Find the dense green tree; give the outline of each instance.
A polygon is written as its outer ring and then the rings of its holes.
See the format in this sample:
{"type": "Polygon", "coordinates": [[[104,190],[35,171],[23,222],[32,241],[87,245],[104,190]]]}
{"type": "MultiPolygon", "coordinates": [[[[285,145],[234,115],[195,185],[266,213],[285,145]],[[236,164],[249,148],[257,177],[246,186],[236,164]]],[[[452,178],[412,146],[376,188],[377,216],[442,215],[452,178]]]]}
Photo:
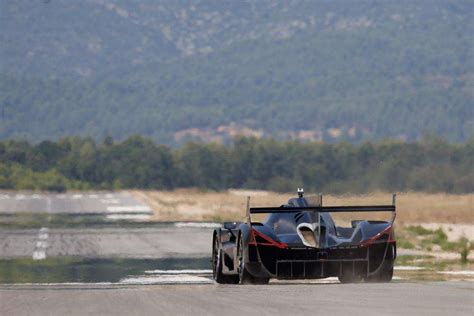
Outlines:
{"type": "Polygon", "coordinates": [[[234,188],[266,189],[280,191],[287,191],[299,186],[318,192],[366,192],[375,190],[402,191],[452,192],[457,193],[474,192],[474,142],[471,138],[466,144],[452,144],[438,138],[428,137],[419,142],[407,143],[390,140],[356,145],[344,142],[332,144],[318,142],[304,143],[293,141],[282,142],[275,140],[237,137],[230,145],[192,142],[176,149],[154,143],[151,139],[140,136],[133,136],[121,142],[106,141],[100,144],[89,138],[68,137],[55,142],[45,142],[33,145],[23,141],[0,141],[0,189],[32,189],[55,190],[97,188],[102,189],[136,188],[149,189],[172,189],[178,187],[196,187],[216,190],[234,188]]]}

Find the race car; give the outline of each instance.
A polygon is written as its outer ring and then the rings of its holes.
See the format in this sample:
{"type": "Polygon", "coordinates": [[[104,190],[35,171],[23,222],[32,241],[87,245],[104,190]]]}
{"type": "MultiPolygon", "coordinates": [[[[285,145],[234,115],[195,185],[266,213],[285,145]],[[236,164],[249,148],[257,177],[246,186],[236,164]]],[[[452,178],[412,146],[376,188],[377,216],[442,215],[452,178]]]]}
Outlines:
{"type": "Polygon", "coordinates": [[[396,242],[394,236],[394,221],[396,216],[395,193],[391,205],[351,206],[322,206],[322,195],[312,203],[307,202],[302,189],[298,189],[298,197],[289,199],[287,204],[276,207],[250,207],[250,198],[248,198],[246,217],[243,222],[227,222],[213,232],[212,260],[213,277],[218,284],[267,284],[271,278],[296,280],[301,279],[317,279],[337,276],[341,283],[370,282],[390,282],[393,275],[394,262],[396,258],[396,242]],[[391,219],[387,221],[361,220],[353,220],[350,227],[341,227],[336,225],[331,214],[337,212],[391,212],[391,219]],[[264,222],[252,222],[252,214],[269,214],[264,222]]]}

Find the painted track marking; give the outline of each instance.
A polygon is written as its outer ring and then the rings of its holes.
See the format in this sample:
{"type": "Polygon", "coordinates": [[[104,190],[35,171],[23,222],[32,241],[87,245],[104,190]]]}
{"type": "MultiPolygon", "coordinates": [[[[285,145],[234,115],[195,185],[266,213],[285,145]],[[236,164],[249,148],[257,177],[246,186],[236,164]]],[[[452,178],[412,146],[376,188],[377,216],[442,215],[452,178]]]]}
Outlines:
{"type": "MultiPolygon", "coordinates": [[[[46,259],[46,250],[48,246],[48,244],[47,240],[49,236],[48,231],[49,233],[49,229],[46,227],[42,227],[39,231],[38,233],[37,240],[34,251],[32,256],[33,260],[41,260],[46,259]]],[[[50,214],[52,209],[52,200],[50,196],[48,196],[46,201],[47,203],[47,213],[50,214]]],[[[50,220],[50,216],[48,216],[48,221],[50,220]]]]}
{"type": "Polygon", "coordinates": [[[42,227],[39,231],[37,238],[37,243],[36,241],[35,249],[32,256],[33,260],[41,260],[46,259],[46,249],[48,246],[47,239],[49,235],[48,233],[49,229],[45,227],[42,227]]]}
{"type": "Polygon", "coordinates": [[[215,282],[209,277],[206,277],[194,275],[188,275],[182,274],[184,275],[169,275],[147,276],[141,276],[131,277],[125,278],[119,281],[119,284],[142,285],[145,284],[211,284],[215,282]]]}
{"type": "Polygon", "coordinates": [[[101,203],[108,204],[119,204],[119,200],[117,199],[101,199],[101,201],[100,199],[101,203]]]}
{"type": "Polygon", "coordinates": [[[152,217],[151,216],[150,214],[110,214],[105,216],[107,219],[116,220],[137,220],[141,221],[144,220],[148,220],[152,217]]]}
{"type": "Polygon", "coordinates": [[[132,205],[134,206],[108,206],[106,210],[110,213],[151,213],[152,211],[150,207],[146,206],[136,205],[132,205]]]}
{"type": "Polygon", "coordinates": [[[212,270],[208,269],[185,269],[181,270],[149,270],[145,271],[145,274],[154,274],[161,275],[159,274],[167,275],[186,274],[197,274],[204,275],[202,274],[208,275],[212,274],[212,270]]]}
{"type": "Polygon", "coordinates": [[[470,270],[467,270],[463,271],[438,271],[437,273],[441,274],[445,274],[459,276],[473,276],[474,278],[474,271],[470,270]]]}
{"type": "Polygon", "coordinates": [[[399,271],[413,271],[424,270],[427,268],[415,266],[396,266],[395,265],[394,270],[399,271]]]}
{"type": "Polygon", "coordinates": [[[180,228],[190,227],[193,228],[213,228],[222,227],[222,224],[218,223],[214,223],[210,222],[206,223],[207,222],[178,222],[173,224],[175,225],[173,226],[180,228]]]}

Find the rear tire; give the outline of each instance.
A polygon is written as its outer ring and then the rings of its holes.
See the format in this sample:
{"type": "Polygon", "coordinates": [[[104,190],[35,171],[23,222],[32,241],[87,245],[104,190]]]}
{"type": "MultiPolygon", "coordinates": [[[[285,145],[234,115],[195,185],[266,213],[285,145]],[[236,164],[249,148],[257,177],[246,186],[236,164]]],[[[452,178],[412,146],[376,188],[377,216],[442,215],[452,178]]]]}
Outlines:
{"type": "Polygon", "coordinates": [[[384,261],[380,264],[382,265],[377,273],[374,274],[367,277],[366,280],[368,282],[373,282],[386,283],[391,282],[392,278],[393,278],[394,264],[396,256],[396,244],[387,246],[389,247],[387,250],[384,261]]]}
{"type": "Polygon", "coordinates": [[[391,282],[391,281],[393,277],[393,270],[394,272],[393,264],[387,264],[387,261],[382,264],[384,265],[380,271],[377,274],[369,276],[366,280],[367,282],[382,283],[386,283],[391,282]]]}
{"type": "Polygon", "coordinates": [[[339,281],[344,284],[355,283],[361,283],[364,279],[360,276],[347,273],[338,276],[339,281]]]}
{"type": "Polygon", "coordinates": [[[391,282],[391,281],[393,277],[393,272],[394,270],[393,265],[388,271],[384,271],[384,272],[379,278],[379,282],[387,282],[385,283],[391,282]]]}
{"type": "Polygon", "coordinates": [[[242,284],[263,285],[269,283],[270,278],[266,278],[256,277],[250,274],[247,270],[245,266],[245,253],[243,244],[243,240],[239,234],[238,250],[237,255],[238,261],[239,283],[242,284]]]}
{"type": "Polygon", "coordinates": [[[239,277],[235,275],[224,275],[222,272],[222,251],[219,246],[219,242],[217,238],[217,236],[214,237],[212,259],[213,277],[216,282],[220,284],[237,284],[239,281],[239,277]]]}

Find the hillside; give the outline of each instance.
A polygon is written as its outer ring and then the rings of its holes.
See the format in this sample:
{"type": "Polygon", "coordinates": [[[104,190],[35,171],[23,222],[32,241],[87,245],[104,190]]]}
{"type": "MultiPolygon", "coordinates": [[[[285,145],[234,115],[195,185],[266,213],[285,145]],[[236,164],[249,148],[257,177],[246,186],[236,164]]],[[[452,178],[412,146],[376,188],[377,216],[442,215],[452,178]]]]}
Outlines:
{"type": "Polygon", "coordinates": [[[356,141],[389,137],[410,140],[429,134],[439,135],[452,141],[464,141],[472,135],[474,128],[474,43],[471,36],[474,32],[474,5],[468,1],[401,1],[397,2],[365,1],[338,2],[330,1],[155,1],[149,0],[27,1],[1,2],[0,20],[0,138],[24,138],[35,141],[74,134],[101,139],[108,134],[119,140],[139,132],[166,144],[178,144],[190,139],[225,141],[237,134],[305,140],[345,140],[356,141]]]}

